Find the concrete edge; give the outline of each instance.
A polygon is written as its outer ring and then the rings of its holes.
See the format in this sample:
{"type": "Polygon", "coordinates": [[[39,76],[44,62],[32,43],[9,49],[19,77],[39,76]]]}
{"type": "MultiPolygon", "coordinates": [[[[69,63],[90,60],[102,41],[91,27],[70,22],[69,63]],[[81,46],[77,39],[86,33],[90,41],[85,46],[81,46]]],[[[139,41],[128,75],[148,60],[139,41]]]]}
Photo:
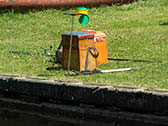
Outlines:
{"type": "Polygon", "coordinates": [[[52,79],[38,78],[30,78],[25,76],[11,75],[2,75],[1,73],[0,78],[0,91],[4,93],[9,93],[16,94],[20,97],[22,96],[32,100],[34,97],[43,98],[54,101],[60,101],[69,102],[73,104],[85,104],[97,106],[116,107],[127,110],[134,111],[157,114],[160,114],[167,115],[168,111],[168,90],[154,89],[148,89],[136,87],[122,86],[109,86],[101,84],[93,84],[78,82],[72,82],[60,81],[52,79]]]}

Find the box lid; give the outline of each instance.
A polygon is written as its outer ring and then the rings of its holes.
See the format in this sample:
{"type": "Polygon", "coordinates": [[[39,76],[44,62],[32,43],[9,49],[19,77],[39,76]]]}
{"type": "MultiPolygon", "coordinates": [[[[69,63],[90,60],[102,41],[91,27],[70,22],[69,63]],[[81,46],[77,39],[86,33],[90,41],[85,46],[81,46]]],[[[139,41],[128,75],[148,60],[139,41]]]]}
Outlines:
{"type": "Polygon", "coordinates": [[[80,30],[77,32],[85,32],[90,33],[94,33],[94,41],[97,42],[103,41],[107,39],[107,36],[105,35],[106,34],[100,31],[88,30],[80,30]]]}
{"type": "MultiPolygon", "coordinates": [[[[80,32],[72,32],[72,36],[75,36],[79,38],[80,39],[90,39],[94,38],[94,33],[80,32]]],[[[65,33],[63,34],[61,35],[63,36],[71,36],[71,33],[65,33]]]]}

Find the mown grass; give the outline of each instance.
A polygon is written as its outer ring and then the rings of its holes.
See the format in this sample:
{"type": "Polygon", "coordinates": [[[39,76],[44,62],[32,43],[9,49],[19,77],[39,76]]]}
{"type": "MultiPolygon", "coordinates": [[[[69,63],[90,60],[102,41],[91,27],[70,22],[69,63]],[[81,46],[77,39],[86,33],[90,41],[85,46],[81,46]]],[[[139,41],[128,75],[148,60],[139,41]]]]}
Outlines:
{"type": "Polygon", "coordinates": [[[142,0],[130,4],[120,5],[104,6],[97,8],[93,8],[89,9],[89,14],[90,20],[89,24],[83,27],[78,23],[78,19],[76,16],[74,29],[77,30],[86,29],[99,30],[105,32],[108,38],[107,42],[108,46],[108,57],[117,58],[140,59],[152,61],[152,63],[136,62],[132,62],[110,61],[106,64],[99,66],[99,69],[109,69],[138,66],[143,68],[142,69],[131,71],[114,73],[98,74],[86,76],[83,75],[75,77],[68,77],[63,75],[68,71],[62,70],[60,65],[55,65],[55,69],[46,70],[53,67],[52,62],[48,62],[53,59],[48,56],[42,55],[43,51],[40,47],[48,48],[51,46],[55,47],[48,52],[54,53],[60,42],[62,33],[70,32],[71,24],[71,16],[62,15],[66,12],[70,13],[75,10],[58,10],[50,9],[36,12],[32,11],[23,14],[21,13],[15,13],[11,11],[7,12],[0,12],[0,64],[0,72],[8,74],[20,74],[30,76],[34,76],[59,79],[60,80],[74,80],[87,82],[112,84],[113,85],[124,85],[157,88],[163,88],[168,89],[168,16],[168,0],[142,0]],[[13,54],[13,64],[9,51],[11,51],[10,33],[9,30],[8,22],[10,22],[12,26],[12,50],[21,52],[22,51],[36,53],[40,53],[40,55],[35,55],[13,54]],[[12,63],[14,68],[12,71],[12,63]]]}

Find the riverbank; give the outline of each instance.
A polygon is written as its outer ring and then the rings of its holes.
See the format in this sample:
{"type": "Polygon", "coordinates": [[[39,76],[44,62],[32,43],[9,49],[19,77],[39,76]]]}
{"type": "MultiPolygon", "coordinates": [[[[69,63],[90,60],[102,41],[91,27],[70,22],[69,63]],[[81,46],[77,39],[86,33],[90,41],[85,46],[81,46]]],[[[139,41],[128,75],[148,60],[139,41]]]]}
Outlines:
{"type": "Polygon", "coordinates": [[[168,59],[167,55],[168,45],[167,47],[168,19],[167,13],[168,7],[167,0],[139,0],[138,2],[134,2],[131,4],[104,6],[97,8],[90,8],[88,14],[90,21],[84,28],[78,21],[79,17],[75,17],[74,24],[74,31],[83,30],[92,30],[101,31],[107,35],[108,58],[121,59],[121,61],[108,61],[108,64],[99,65],[98,70],[104,70],[133,67],[141,67],[142,69],[124,72],[97,74],[86,76],[83,75],[75,77],[70,77],[64,76],[68,72],[62,69],[61,65],[57,64],[54,64],[54,57],[45,55],[43,48],[47,49],[47,53],[54,54],[61,41],[61,35],[70,32],[72,16],[64,15],[64,13],[73,13],[74,9],[66,10],[59,10],[51,9],[40,11],[30,11],[26,13],[16,13],[12,11],[0,12],[0,20],[1,24],[0,29],[0,59],[1,63],[0,70],[1,73],[22,75],[52,78],[59,80],[79,81],[93,83],[101,83],[113,85],[117,85],[134,86],[146,88],[157,88],[168,89],[168,80],[167,76],[168,66],[168,59]],[[126,61],[122,61],[122,59],[129,59],[126,61]],[[8,29],[11,25],[11,30],[8,29]],[[9,53],[14,52],[16,53],[9,53]]]}
{"type": "Polygon", "coordinates": [[[28,113],[37,113],[43,115],[57,116],[58,115],[65,117],[81,117],[81,118],[98,120],[107,121],[109,122],[116,119],[125,120],[129,122],[135,121],[137,123],[142,124],[163,125],[167,126],[168,122],[167,114],[168,110],[168,90],[150,89],[140,88],[136,87],[120,86],[109,86],[101,84],[94,84],[77,82],[59,81],[53,79],[35,78],[31,78],[24,76],[4,75],[0,74],[0,91],[1,95],[0,102],[0,108],[12,110],[26,111],[28,113]]]}
{"type": "Polygon", "coordinates": [[[80,116],[80,120],[84,119],[99,120],[110,122],[116,120],[124,120],[124,124],[126,120],[130,123],[135,121],[136,124],[157,125],[167,125],[168,103],[168,82],[167,73],[168,69],[167,48],[167,34],[168,30],[167,11],[168,5],[166,0],[160,2],[153,0],[148,0],[144,1],[140,1],[136,3],[119,6],[103,6],[99,8],[93,8],[89,9],[90,23],[86,26],[82,28],[75,18],[75,30],[87,29],[98,30],[104,32],[108,38],[107,42],[108,46],[108,56],[117,59],[132,59],[127,62],[111,61],[106,64],[99,66],[99,70],[132,67],[141,67],[141,69],[125,72],[98,74],[86,76],[68,77],[64,75],[68,72],[63,70],[59,64],[53,64],[53,58],[45,55],[41,47],[48,49],[52,44],[52,49],[47,51],[54,54],[61,40],[61,34],[65,33],[70,31],[71,18],[63,14],[73,12],[73,10],[55,10],[51,9],[37,12],[15,13],[13,11],[5,12],[0,12],[1,20],[0,48],[0,58],[1,64],[0,69],[1,73],[6,73],[0,75],[0,107],[2,114],[10,111],[13,112],[15,111],[23,113],[36,113],[36,115],[44,116],[45,115],[56,118],[61,116],[65,119],[72,116],[76,118],[80,116]],[[151,62],[133,62],[136,60],[146,60],[151,62]],[[8,52],[13,51],[19,52],[14,54],[8,52]],[[20,74],[18,75],[7,75],[9,74],[20,74]]]}

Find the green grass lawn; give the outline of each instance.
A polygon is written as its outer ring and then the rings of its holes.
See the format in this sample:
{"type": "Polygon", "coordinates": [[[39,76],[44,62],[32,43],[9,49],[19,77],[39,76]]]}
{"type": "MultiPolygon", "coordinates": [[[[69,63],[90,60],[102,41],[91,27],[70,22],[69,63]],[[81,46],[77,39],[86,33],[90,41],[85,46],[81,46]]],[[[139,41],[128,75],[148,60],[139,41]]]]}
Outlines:
{"type": "Polygon", "coordinates": [[[52,67],[52,62],[48,62],[53,59],[48,56],[42,55],[43,51],[41,47],[48,48],[51,46],[55,47],[48,52],[54,53],[60,42],[62,33],[70,32],[71,26],[71,16],[63,15],[65,12],[70,13],[75,10],[57,10],[51,9],[37,12],[33,11],[22,14],[20,13],[15,13],[11,11],[7,12],[0,12],[0,64],[0,73],[11,74],[20,74],[30,76],[53,78],[60,80],[73,80],[96,83],[104,83],[114,85],[124,85],[145,87],[154,88],[161,88],[168,89],[168,0],[141,0],[132,4],[120,5],[104,6],[97,8],[93,8],[89,9],[89,14],[90,20],[89,24],[83,27],[78,23],[78,17],[75,17],[75,21],[74,30],[89,29],[102,31],[107,35],[108,53],[108,57],[148,60],[153,61],[152,63],[136,62],[109,61],[108,64],[100,65],[98,69],[110,69],[130,67],[142,67],[142,69],[131,71],[114,73],[98,74],[86,76],[83,75],[75,77],[68,77],[63,75],[68,72],[62,69],[61,70],[61,65],[54,65],[58,69],[52,70],[48,70],[46,69],[52,67]],[[13,64],[10,52],[11,50],[11,46],[13,51],[22,51],[36,53],[42,53],[39,55],[35,55],[13,54],[13,64]],[[10,35],[8,21],[10,21],[12,28],[12,36],[11,34],[12,46],[10,40],[10,35]]]}

